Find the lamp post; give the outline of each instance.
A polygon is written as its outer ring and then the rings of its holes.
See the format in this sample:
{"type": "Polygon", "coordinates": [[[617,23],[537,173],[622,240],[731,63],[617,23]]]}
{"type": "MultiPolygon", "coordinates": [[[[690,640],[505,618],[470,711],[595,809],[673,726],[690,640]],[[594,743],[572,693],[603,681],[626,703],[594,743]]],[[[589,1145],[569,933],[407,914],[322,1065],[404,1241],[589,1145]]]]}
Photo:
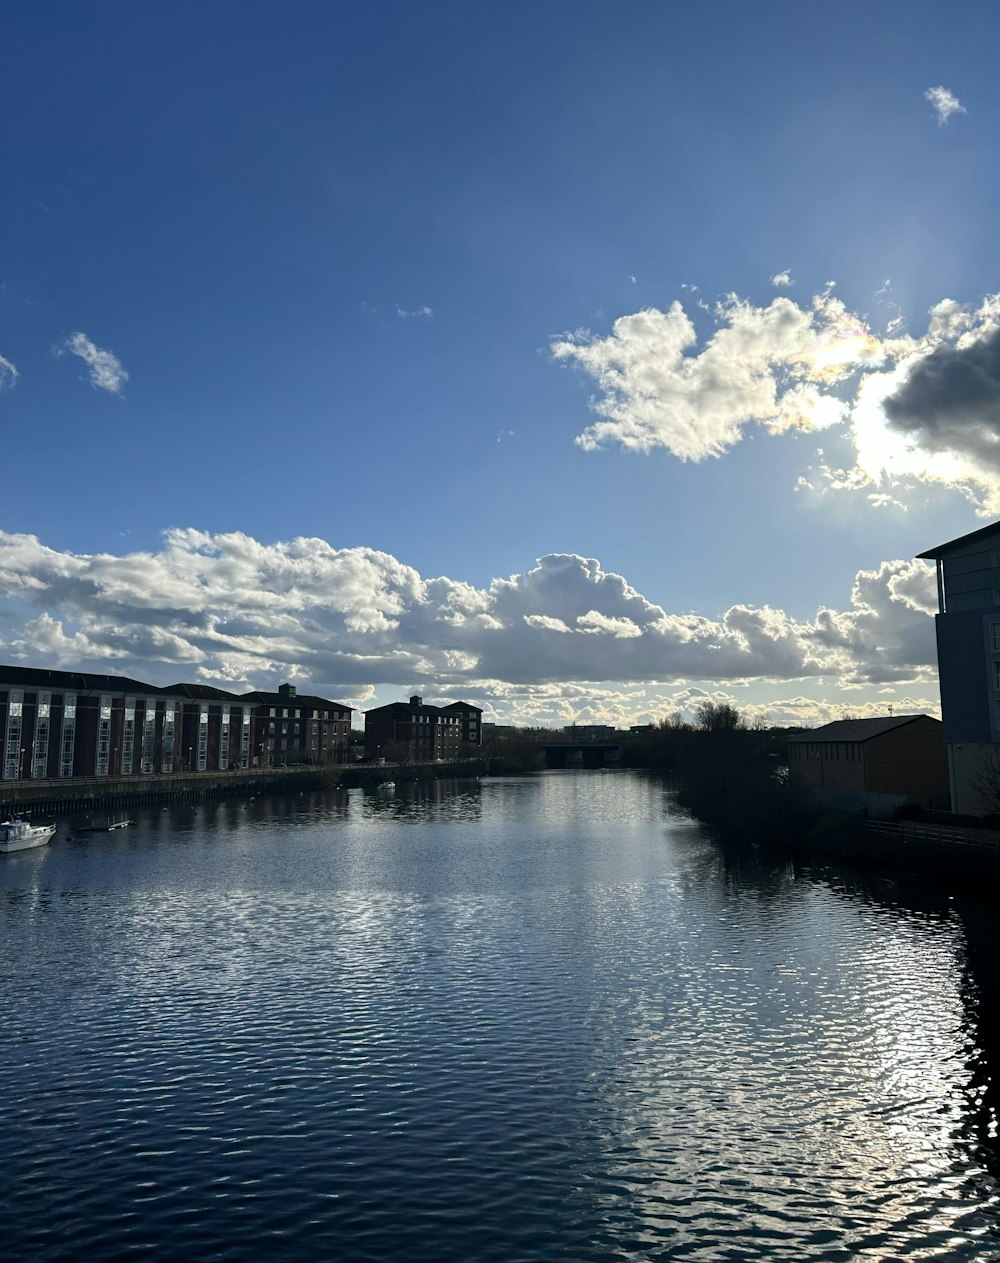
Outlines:
{"type": "Polygon", "coordinates": [[[192,759],[192,751],[193,747],[189,745],[188,750],[188,771],[190,774],[193,770],[192,759]]]}
{"type": "Polygon", "coordinates": [[[26,747],[21,747],[20,752],[19,779],[24,779],[24,758],[26,751],[26,747]]]}
{"type": "Polygon", "coordinates": [[[117,751],[117,746],[112,748],[112,754],[109,769],[109,776],[115,776],[115,763],[117,751]]]}

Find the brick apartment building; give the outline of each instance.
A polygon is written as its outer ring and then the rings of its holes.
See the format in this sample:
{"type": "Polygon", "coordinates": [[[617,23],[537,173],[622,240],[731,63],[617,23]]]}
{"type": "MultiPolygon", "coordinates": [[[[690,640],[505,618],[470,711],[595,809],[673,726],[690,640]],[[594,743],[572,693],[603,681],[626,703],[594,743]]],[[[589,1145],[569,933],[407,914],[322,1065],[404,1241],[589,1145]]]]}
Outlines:
{"type": "Polygon", "coordinates": [[[286,762],[341,763],[346,760],[350,738],[352,707],[313,695],[298,694],[295,687],[287,683],[280,685],[276,693],[254,692],[243,695],[241,700],[252,707],[256,737],[255,756],[269,764],[286,762]]]}
{"type": "Polygon", "coordinates": [[[482,745],[482,710],[468,703],[458,702],[441,707],[425,703],[419,695],[412,695],[408,702],[394,702],[365,712],[365,753],[368,758],[406,759],[416,762],[451,760],[459,757],[463,745],[482,745]]]}
{"type": "Polygon", "coordinates": [[[298,698],[292,685],[283,685],[276,694],[254,693],[241,696],[206,685],[184,683],[162,688],[123,676],[0,665],[0,780],[85,777],[112,777],[242,769],[282,762],[344,762],[350,733],[351,707],[317,697],[298,698]]]}

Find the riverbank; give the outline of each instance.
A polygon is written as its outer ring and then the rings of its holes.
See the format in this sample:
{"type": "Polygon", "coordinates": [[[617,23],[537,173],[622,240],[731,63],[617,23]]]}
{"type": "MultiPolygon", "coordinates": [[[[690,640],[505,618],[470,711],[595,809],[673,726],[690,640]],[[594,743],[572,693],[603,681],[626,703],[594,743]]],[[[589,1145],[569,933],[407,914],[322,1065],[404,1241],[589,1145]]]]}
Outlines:
{"type": "Polygon", "coordinates": [[[521,774],[519,769],[483,759],[451,763],[401,764],[357,764],[284,767],[223,772],[188,773],[107,778],[96,777],[0,782],[0,815],[44,816],[96,811],[122,811],[131,807],[213,798],[248,798],[271,794],[293,794],[315,789],[372,788],[387,781],[402,782],[495,775],[521,774]]]}

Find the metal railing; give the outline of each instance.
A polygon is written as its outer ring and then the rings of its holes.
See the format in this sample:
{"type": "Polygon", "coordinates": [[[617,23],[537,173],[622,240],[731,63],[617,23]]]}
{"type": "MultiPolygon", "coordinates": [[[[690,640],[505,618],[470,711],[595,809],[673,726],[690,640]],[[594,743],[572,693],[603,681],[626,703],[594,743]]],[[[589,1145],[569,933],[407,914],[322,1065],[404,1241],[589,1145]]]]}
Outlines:
{"type": "Polygon", "coordinates": [[[902,842],[913,842],[933,846],[951,846],[967,848],[1000,856],[1000,833],[988,830],[923,822],[876,821],[870,820],[865,822],[865,831],[895,838],[902,842]]]}

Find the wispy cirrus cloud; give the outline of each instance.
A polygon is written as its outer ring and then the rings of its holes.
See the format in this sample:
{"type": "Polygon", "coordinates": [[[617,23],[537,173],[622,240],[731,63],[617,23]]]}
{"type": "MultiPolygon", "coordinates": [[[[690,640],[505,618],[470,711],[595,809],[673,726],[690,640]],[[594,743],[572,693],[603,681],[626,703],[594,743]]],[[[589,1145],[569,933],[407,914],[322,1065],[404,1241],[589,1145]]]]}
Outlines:
{"type": "Polygon", "coordinates": [[[939,85],[928,88],[924,93],[924,99],[929,101],[936,114],[939,126],[945,125],[954,114],[964,114],[968,112],[953,92],[944,86],[939,85]]]}
{"type": "Polygon", "coordinates": [[[61,343],[57,351],[61,354],[68,352],[80,358],[88,365],[90,382],[95,387],[116,395],[121,395],[123,387],[129,376],[118,357],[110,351],[100,348],[83,332],[74,332],[61,343]]]}
{"type": "Polygon", "coordinates": [[[414,309],[408,310],[397,304],[396,309],[397,317],[404,320],[417,318],[428,319],[432,319],[434,315],[433,309],[429,306],[425,305],[414,309]]]}
{"type": "Polygon", "coordinates": [[[0,355],[0,390],[11,388],[16,382],[19,374],[15,366],[11,361],[0,355]]]}

